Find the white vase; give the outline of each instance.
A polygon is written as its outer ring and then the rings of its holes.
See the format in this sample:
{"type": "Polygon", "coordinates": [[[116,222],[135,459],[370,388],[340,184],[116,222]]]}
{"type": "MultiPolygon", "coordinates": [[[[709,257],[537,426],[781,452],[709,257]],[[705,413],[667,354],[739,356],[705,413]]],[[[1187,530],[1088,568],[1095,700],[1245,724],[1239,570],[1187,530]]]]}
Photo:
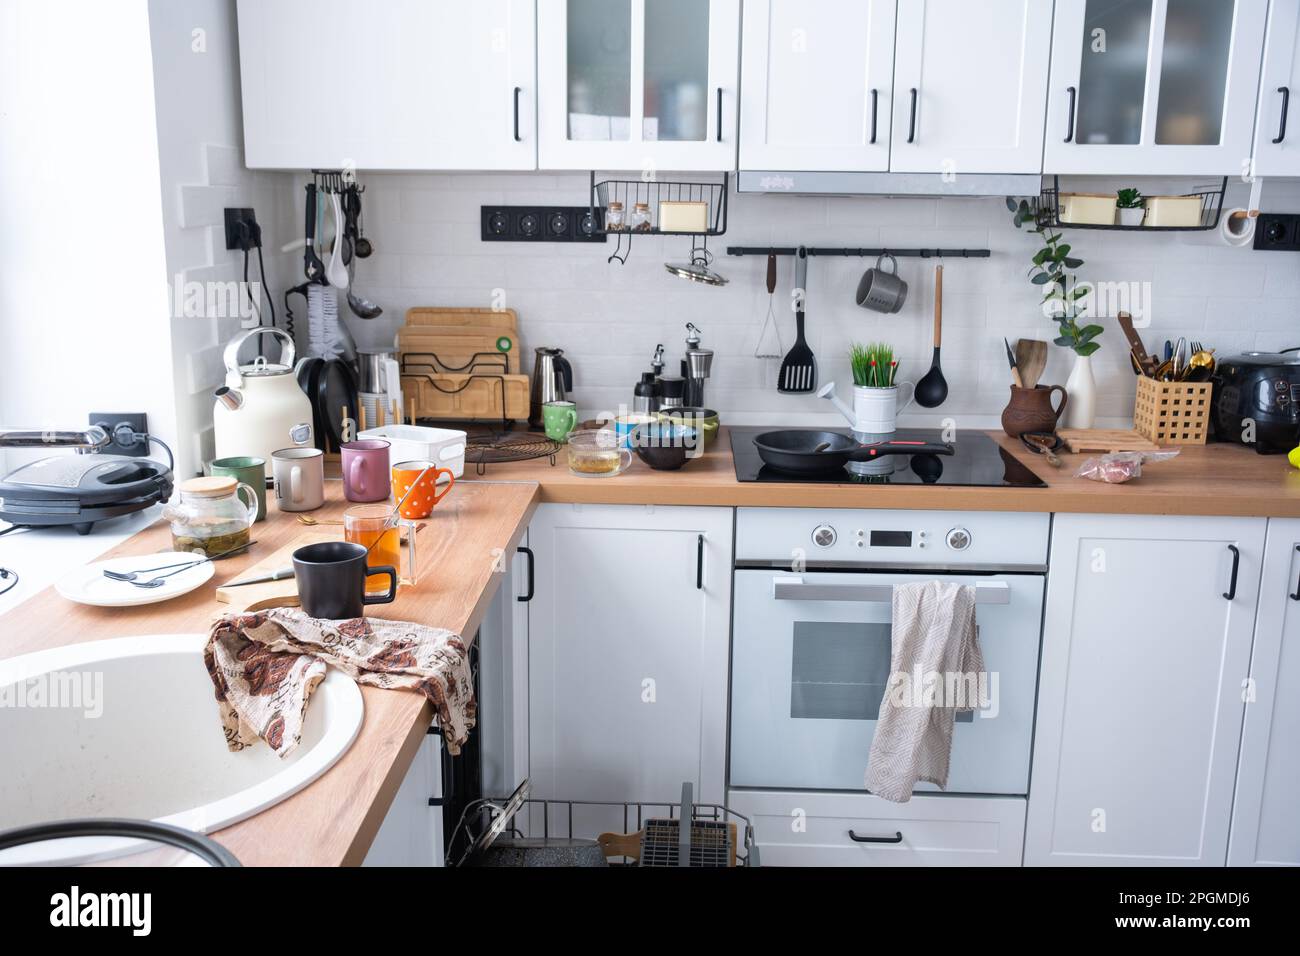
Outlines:
{"type": "Polygon", "coordinates": [[[1124,226],[1141,226],[1146,211],[1144,207],[1134,207],[1132,208],[1118,208],[1118,215],[1120,224],[1124,226]]]}
{"type": "Polygon", "coordinates": [[[1091,356],[1076,355],[1074,365],[1065,385],[1068,398],[1064,416],[1064,427],[1084,429],[1092,428],[1095,422],[1096,412],[1096,384],[1091,365],[1091,356]]]}

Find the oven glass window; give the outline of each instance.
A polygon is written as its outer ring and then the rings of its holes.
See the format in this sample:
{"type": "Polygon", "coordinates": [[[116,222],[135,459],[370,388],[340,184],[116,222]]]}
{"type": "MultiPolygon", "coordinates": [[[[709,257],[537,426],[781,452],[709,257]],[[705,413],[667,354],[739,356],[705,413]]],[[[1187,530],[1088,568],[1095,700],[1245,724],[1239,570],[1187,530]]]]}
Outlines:
{"type": "Polygon", "coordinates": [[[887,685],[891,659],[891,623],[848,623],[795,621],[793,635],[790,718],[876,720],[887,685]]]}

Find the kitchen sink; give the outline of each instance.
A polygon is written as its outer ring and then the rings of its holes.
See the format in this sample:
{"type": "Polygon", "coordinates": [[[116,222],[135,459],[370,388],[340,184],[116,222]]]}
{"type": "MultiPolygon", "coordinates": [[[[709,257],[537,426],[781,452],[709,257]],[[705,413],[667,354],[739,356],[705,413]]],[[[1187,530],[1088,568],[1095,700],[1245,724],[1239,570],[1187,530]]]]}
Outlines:
{"type": "MultiPolygon", "coordinates": [[[[201,656],[206,634],[128,637],[59,647],[0,662],[0,830],[54,820],[76,818],[122,818],[151,819],[203,833],[216,831],[286,799],[321,775],[347,751],[361,727],[364,709],[359,689],[350,677],[332,668],[311,697],[300,746],[283,760],[262,743],[235,753],[227,749],[212,686],[201,656]]],[[[75,863],[131,852],[129,841],[97,838],[33,844],[0,853],[0,864],[75,863]]]]}

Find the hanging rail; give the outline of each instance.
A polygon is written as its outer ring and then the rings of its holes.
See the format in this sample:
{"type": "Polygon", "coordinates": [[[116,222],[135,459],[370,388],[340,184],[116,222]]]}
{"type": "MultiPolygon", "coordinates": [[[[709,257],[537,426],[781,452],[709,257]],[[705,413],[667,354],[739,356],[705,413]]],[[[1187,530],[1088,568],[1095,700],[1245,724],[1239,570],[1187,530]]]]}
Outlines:
{"type": "MultiPolygon", "coordinates": [[[[804,247],[807,256],[839,257],[878,257],[886,254],[894,257],[945,258],[989,258],[992,252],[988,249],[901,248],[888,247],[854,248],[804,247]]],[[[765,256],[772,254],[779,256],[797,255],[799,247],[729,246],[726,251],[729,256],[765,256]]]]}

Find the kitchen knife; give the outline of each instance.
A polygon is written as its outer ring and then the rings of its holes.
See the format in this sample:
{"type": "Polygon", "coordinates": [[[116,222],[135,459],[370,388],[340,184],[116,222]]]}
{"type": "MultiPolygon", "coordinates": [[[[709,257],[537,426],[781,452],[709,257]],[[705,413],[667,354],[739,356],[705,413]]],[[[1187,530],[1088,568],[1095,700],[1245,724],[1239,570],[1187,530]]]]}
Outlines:
{"type": "Polygon", "coordinates": [[[222,585],[222,587],[233,587],[277,581],[295,576],[294,568],[290,567],[281,569],[269,574],[241,581],[233,582],[222,585]]]}
{"type": "Polygon", "coordinates": [[[1135,330],[1132,317],[1130,313],[1122,311],[1118,313],[1117,320],[1131,348],[1133,356],[1142,370],[1142,374],[1149,376],[1154,374],[1155,364],[1135,330]]]}

